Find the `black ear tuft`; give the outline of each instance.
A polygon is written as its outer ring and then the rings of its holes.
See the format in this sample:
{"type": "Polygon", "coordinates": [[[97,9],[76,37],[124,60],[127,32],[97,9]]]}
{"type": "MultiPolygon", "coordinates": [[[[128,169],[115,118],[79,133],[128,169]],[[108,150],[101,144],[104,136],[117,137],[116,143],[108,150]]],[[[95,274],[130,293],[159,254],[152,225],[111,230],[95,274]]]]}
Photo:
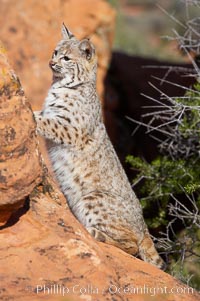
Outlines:
{"type": "Polygon", "coordinates": [[[67,40],[71,39],[75,39],[74,35],[71,33],[65,25],[63,21],[62,28],[62,33],[63,39],[67,40]]]}
{"type": "Polygon", "coordinates": [[[90,42],[89,39],[86,39],[82,40],[79,46],[80,49],[83,55],[88,60],[90,60],[95,52],[95,50],[93,46],[90,42]]]}

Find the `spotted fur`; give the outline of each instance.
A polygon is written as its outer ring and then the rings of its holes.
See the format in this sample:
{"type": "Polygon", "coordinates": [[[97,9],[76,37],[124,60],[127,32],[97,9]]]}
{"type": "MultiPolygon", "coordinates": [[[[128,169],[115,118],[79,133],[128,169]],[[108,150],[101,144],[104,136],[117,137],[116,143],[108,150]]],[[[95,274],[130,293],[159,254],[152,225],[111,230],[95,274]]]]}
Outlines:
{"type": "Polygon", "coordinates": [[[75,38],[63,24],[62,30],[63,37],[56,47],[50,64],[53,74],[53,82],[41,112],[35,112],[38,133],[52,142],[48,150],[56,178],[67,200],[71,210],[77,218],[97,240],[114,245],[133,255],[138,255],[144,260],[160,268],[164,265],[155,248],[143,218],[141,206],[130,185],[106,132],[103,122],[101,107],[96,91],[96,78],[97,60],[94,47],[90,41],[86,39],[80,41],[75,38]]]}

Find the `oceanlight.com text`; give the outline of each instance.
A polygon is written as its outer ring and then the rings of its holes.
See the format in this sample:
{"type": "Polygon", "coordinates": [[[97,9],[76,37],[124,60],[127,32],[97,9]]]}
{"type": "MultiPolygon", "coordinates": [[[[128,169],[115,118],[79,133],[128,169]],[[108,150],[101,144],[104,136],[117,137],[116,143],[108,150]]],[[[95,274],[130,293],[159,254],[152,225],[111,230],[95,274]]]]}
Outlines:
{"type": "Polygon", "coordinates": [[[165,286],[161,287],[151,287],[147,285],[140,286],[128,285],[122,286],[112,285],[103,288],[99,288],[90,284],[84,286],[82,285],[76,284],[72,286],[67,286],[56,284],[51,285],[37,285],[34,290],[37,294],[50,295],[59,295],[64,296],[69,294],[80,295],[98,295],[106,293],[113,295],[148,295],[153,297],[157,295],[181,295],[181,294],[185,295],[194,294],[194,289],[190,287],[179,286],[175,287],[169,287],[165,286]]]}

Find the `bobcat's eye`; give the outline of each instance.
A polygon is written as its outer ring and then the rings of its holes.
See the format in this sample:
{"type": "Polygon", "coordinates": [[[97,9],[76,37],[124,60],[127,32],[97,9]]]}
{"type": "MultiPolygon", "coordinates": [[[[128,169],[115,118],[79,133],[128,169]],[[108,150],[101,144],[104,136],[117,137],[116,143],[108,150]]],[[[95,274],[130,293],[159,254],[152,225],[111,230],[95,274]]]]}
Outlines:
{"type": "Polygon", "coordinates": [[[56,56],[58,52],[56,49],[53,53],[52,57],[56,56]]]}
{"type": "Polygon", "coordinates": [[[66,61],[69,61],[71,59],[67,56],[65,56],[62,58],[66,61]]]}

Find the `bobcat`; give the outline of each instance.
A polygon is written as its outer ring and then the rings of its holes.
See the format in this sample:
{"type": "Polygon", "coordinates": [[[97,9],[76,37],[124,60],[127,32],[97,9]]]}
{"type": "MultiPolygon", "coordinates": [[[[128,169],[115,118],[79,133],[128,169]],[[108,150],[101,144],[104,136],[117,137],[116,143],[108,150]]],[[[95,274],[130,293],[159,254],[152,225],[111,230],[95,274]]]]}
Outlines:
{"type": "Polygon", "coordinates": [[[97,58],[93,44],[86,38],[80,41],[62,24],[62,39],[55,48],[52,58],[49,64],[53,72],[53,82],[46,98],[42,112],[35,112],[38,133],[51,141],[48,151],[56,178],[68,202],[70,209],[76,217],[85,227],[89,233],[99,241],[114,245],[133,255],[137,255],[145,261],[162,268],[164,263],[158,254],[155,248],[143,218],[142,210],[139,201],[134,193],[105,130],[100,102],[97,95],[96,84],[97,58]]]}

